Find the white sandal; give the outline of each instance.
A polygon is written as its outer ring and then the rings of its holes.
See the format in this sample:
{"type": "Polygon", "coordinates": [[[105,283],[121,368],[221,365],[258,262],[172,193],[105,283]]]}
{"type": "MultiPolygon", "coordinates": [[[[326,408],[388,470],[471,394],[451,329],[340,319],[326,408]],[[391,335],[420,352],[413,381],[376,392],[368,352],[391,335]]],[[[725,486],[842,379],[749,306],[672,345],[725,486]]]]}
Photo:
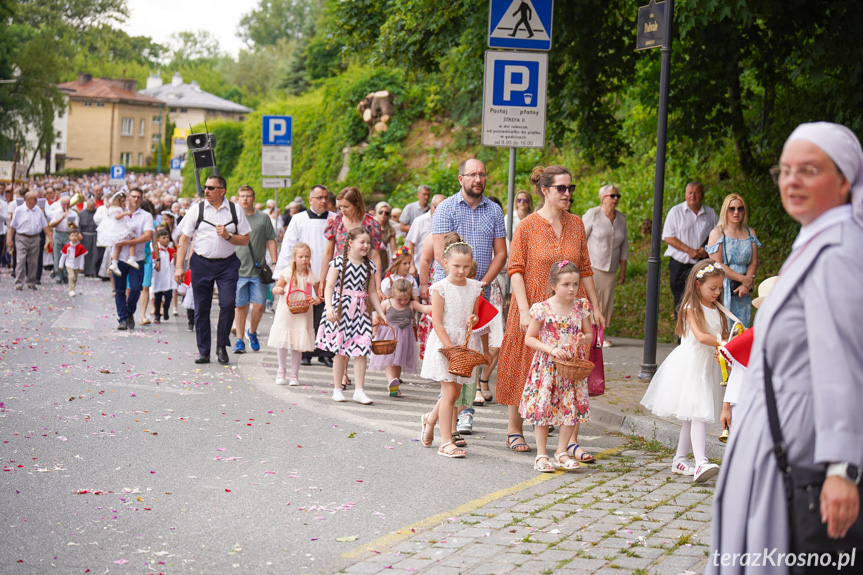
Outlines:
{"type": "Polygon", "coordinates": [[[580,467],[578,462],[567,452],[556,453],[553,459],[555,467],[566,470],[566,471],[578,469],[580,467]],[[567,456],[568,458],[564,463],[559,459],[563,456],[567,456]]]}
{"type": "Polygon", "coordinates": [[[457,446],[452,442],[447,442],[440,445],[437,454],[449,458],[463,458],[466,456],[466,452],[461,448],[457,446]],[[453,446],[454,449],[448,452],[443,449],[448,446],[453,446]]]}
{"type": "Polygon", "coordinates": [[[546,454],[537,454],[535,458],[534,469],[541,473],[554,473],[556,466],[552,462],[550,457],[546,454]],[[547,460],[543,466],[539,463],[541,459],[547,460]]]}

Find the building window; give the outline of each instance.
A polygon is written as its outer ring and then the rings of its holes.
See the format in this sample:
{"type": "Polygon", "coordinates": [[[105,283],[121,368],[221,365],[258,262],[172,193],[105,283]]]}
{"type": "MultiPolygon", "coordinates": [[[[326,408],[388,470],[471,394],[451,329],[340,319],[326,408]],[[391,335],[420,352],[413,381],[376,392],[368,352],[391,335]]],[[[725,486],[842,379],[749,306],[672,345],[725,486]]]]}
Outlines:
{"type": "Polygon", "coordinates": [[[141,118],[139,124],[139,136],[142,137],[145,135],[145,131],[146,123],[145,119],[141,118]]]}
{"type": "Polygon", "coordinates": [[[188,112],[187,108],[180,108],[180,113],[186,113],[188,112]]]}
{"type": "Polygon", "coordinates": [[[122,118],[121,129],[121,136],[133,136],[134,119],[132,118],[122,118]]]}
{"type": "Polygon", "coordinates": [[[56,149],[58,150],[62,150],[62,144],[58,142],[56,145],[56,149]]]}
{"type": "Polygon", "coordinates": [[[86,102],[83,102],[83,106],[86,107],[92,107],[93,103],[88,101],[84,101],[86,102]]]}
{"type": "Polygon", "coordinates": [[[122,152],[120,155],[120,163],[125,166],[129,166],[131,162],[131,153],[129,152],[122,152]]]}
{"type": "Polygon", "coordinates": [[[96,105],[96,107],[103,108],[105,105],[105,103],[103,102],[97,102],[96,105]]]}
{"type": "Polygon", "coordinates": [[[159,116],[153,116],[153,123],[157,123],[157,124],[161,122],[161,117],[159,116]]]}
{"type": "Polygon", "coordinates": [[[177,108],[173,108],[173,107],[168,110],[172,113],[176,113],[177,112],[177,108]]]}
{"type": "Polygon", "coordinates": [[[143,166],[143,153],[140,153],[139,151],[138,158],[138,166],[141,167],[143,166]]]}

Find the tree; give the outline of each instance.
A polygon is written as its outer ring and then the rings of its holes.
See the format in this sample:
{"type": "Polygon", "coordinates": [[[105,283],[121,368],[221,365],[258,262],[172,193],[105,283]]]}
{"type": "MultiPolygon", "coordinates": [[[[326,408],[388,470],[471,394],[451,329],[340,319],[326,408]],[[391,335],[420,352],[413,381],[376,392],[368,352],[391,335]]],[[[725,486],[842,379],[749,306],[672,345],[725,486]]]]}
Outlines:
{"type": "Polygon", "coordinates": [[[292,40],[311,37],[314,33],[314,27],[321,10],[322,0],[259,0],[257,8],[246,14],[241,18],[238,33],[239,37],[245,41],[249,46],[272,46],[285,39],[292,40]]]}

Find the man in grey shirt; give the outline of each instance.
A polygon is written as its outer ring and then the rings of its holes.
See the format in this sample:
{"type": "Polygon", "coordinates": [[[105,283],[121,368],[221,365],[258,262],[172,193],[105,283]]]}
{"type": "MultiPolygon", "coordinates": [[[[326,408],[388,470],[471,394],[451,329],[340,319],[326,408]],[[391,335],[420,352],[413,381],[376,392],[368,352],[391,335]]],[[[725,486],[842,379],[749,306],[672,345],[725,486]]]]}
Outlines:
{"type": "Polygon", "coordinates": [[[406,234],[414,220],[421,215],[429,211],[430,207],[429,200],[431,193],[430,187],[426,185],[420,185],[417,190],[417,201],[406,205],[399,219],[399,229],[406,234]]]}

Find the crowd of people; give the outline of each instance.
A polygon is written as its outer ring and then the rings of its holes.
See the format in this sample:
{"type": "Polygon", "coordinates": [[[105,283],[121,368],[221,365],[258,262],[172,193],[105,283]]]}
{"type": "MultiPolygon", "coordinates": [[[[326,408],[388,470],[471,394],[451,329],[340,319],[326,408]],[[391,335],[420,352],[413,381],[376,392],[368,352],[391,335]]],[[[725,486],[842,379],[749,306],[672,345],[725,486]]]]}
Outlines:
{"type": "MultiPolygon", "coordinates": [[[[489,379],[497,365],[496,401],[508,407],[507,449],[518,452],[533,451],[524,435],[524,422],[534,425],[536,472],[573,469],[596,460],[578,444],[579,424],[591,421],[587,380],[564,368],[591,346],[612,345],[602,336],[612,317],[615,286],[626,281],[629,246],[619,187],[607,184],[599,190],[599,204],[580,217],[570,212],[574,188],[571,172],[564,166],[535,167],[529,178],[533,189],[518,191],[510,231],[499,203],[485,194],[489,174],[481,161],[470,158],[459,165],[455,194],[433,194],[429,186],[419,186],[416,200],[400,210],[383,201],[368,207],[360,190],[348,186],[336,194],[319,184],[280,213],[274,203],[256,204],[254,188],[244,185],[229,200],[224,178],[208,177],[199,201],[178,197],[177,184],[157,175],[130,175],[126,187],[110,188],[105,177],[38,178],[14,188],[0,184],[0,264],[12,267],[16,289],[37,289],[45,269],[75,297],[81,290],[80,274],[113,282],[119,330],[134,329],[137,312],[141,323],[168,321],[180,304],[197,341],[196,363],[209,363],[212,343],[210,309],[217,290],[216,360],[229,364],[229,354],[261,349],[258,330],[263,312],[276,307],[266,344],[278,351],[277,385],[300,386],[301,368],[316,360],[333,370],[332,400],[344,403],[349,386],[355,403],[373,403],[365,391],[366,368],[385,374],[388,397],[402,397],[402,374],[412,373],[440,384],[440,397],[431,412],[419,414],[422,443],[448,458],[464,458],[477,407],[493,400],[489,379]],[[550,426],[561,430],[553,455],[546,452],[550,426]]],[[[679,345],[661,366],[641,401],[654,414],[683,422],[671,470],[701,483],[719,474],[712,547],[729,554],[770,547],[789,550],[805,547],[795,526],[820,523],[830,539],[842,539],[858,519],[861,454],[861,310],[855,289],[863,269],[855,250],[863,241],[863,153],[855,134],[840,125],[817,123],[800,126],[788,140],[773,174],[787,213],[803,225],[780,277],[764,281],[751,302],[761,246],[742,195],[728,194],[718,214],[704,203],[704,185],[694,181],[685,186],[685,200],[669,210],[663,230],[679,345]],[[706,424],[717,420],[730,427],[733,408],[734,428],[722,470],[705,457],[706,424]],[[731,367],[740,387],[722,405],[720,359],[740,331],[746,358],[731,367]],[[810,501],[811,518],[798,517],[792,490],[803,477],[820,491],[820,508],[810,501]],[[763,306],[752,330],[750,304],[763,306]]],[[[723,563],[710,565],[710,572],[725,572],[723,563]]]]}

